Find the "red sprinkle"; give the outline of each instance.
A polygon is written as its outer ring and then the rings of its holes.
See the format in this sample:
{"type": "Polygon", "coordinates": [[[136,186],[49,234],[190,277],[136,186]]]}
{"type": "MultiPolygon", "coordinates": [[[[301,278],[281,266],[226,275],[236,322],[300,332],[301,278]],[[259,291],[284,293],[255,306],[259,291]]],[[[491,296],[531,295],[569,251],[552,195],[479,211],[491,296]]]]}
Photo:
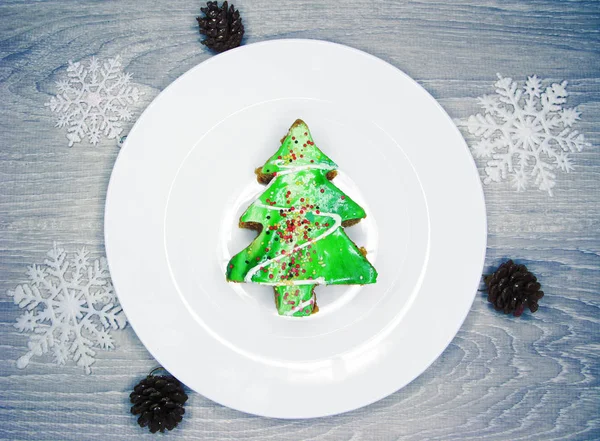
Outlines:
{"type": "Polygon", "coordinates": [[[282,159],[282,156],[278,156],[278,159],[282,159]]]}
{"type": "Polygon", "coordinates": [[[344,200],[345,198],[344,194],[343,196],[342,194],[341,199],[344,200]]]}
{"type": "Polygon", "coordinates": [[[314,163],[314,160],[309,161],[312,163],[314,163]]]}
{"type": "Polygon", "coordinates": [[[269,279],[273,279],[274,275],[273,274],[269,274],[269,279]]]}
{"type": "Polygon", "coordinates": [[[320,192],[323,193],[324,193],[325,190],[324,189],[320,189],[320,192]]]}
{"type": "Polygon", "coordinates": [[[292,140],[295,140],[296,139],[294,135],[292,138],[292,140]]]}
{"type": "Polygon", "coordinates": [[[230,268],[233,269],[234,267],[234,265],[232,264],[230,264],[230,268]]]}
{"type": "Polygon", "coordinates": [[[265,252],[269,252],[270,249],[269,248],[265,248],[265,252]]]}
{"type": "Polygon", "coordinates": [[[316,214],[320,214],[320,211],[318,210],[315,211],[316,214]]]}
{"type": "Polygon", "coordinates": [[[285,250],[281,250],[281,254],[286,254],[286,251],[285,250]]]}

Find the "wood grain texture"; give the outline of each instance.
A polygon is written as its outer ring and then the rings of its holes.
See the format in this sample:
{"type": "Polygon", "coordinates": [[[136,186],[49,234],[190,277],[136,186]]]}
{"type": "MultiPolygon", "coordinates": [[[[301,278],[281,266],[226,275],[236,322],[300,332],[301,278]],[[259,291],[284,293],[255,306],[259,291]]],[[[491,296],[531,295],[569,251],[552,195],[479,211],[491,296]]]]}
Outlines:
{"type": "MultiPolygon", "coordinates": [[[[497,72],[521,80],[534,73],[543,78],[569,81],[569,105],[578,105],[583,115],[578,127],[594,146],[574,156],[576,171],[560,176],[553,199],[541,192],[514,193],[508,184],[495,184],[485,188],[489,221],[489,238],[486,272],[508,256],[520,260],[540,276],[546,293],[538,313],[517,320],[495,313],[479,295],[464,325],[444,354],[414,383],[374,405],[344,415],[308,421],[281,421],[240,414],[192,393],[185,421],[168,439],[205,440],[551,440],[600,440],[600,153],[600,3],[595,1],[410,1],[237,0],[247,31],[246,43],[289,37],[328,39],[370,52],[407,72],[437,98],[453,118],[463,118],[480,111],[475,97],[490,93],[497,72]]],[[[115,333],[118,351],[101,353],[90,377],[74,366],[58,368],[47,359],[33,359],[25,371],[17,369],[15,361],[26,349],[27,338],[12,327],[19,311],[3,293],[25,280],[26,265],[42,261],[53,240],[70,249],[86,244],[96,257],[103,253],[103,208],[107,185],[118,150],[114,141],[105,141],[96,147],[82,144],[69,149],[63,131],[54,127],[54,116],[44,106],[69,60],[121,55],[125,68],[145,92],[138,110],[186,70],[210,57],[200,44],[194,20],[201,3],[194,1],[20,1],[0,1],[0,252],[0,440],[122,440],[155,439],[138,428],[128,410],[128,390],[156,364],[130,329],[115,333]]]]}

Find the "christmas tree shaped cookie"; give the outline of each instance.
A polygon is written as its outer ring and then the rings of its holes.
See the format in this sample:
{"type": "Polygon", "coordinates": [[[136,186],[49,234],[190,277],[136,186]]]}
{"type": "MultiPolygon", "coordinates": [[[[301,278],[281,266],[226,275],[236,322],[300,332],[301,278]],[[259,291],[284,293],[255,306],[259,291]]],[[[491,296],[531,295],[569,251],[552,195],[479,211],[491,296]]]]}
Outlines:
{"type": "Polygon", "coordinates": [[[300,317],[312,314],[316,310],[315,285],[342,284],[370,284],[376,282],[377,272],[367,259],[364,252],[351,241],[344,231],[343,227],[351,226],[366,217],[364,210],[330,181],[336,176],[337,165],[316,146],[306,124],[301,120],[296,120],[283,140],[279,150],[260,168],[256,170],[259,182],[267,184],[266,190],[240,217],[240,227],[256,230],[259,234],[250,245],[232,258],[228,264],[226,275],[228,281],[264,284],[274,287],[276,307],[280,315],[300,317]]]}

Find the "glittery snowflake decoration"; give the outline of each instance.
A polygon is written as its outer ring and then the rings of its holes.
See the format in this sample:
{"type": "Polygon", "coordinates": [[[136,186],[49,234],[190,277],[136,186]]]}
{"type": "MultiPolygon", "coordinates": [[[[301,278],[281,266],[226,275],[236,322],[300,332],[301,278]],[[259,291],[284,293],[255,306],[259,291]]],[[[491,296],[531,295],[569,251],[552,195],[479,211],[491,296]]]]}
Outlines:
{"type": "Polygon", "coordinates": [[[92,57],[87,63],[75,62],[70,62],[67,71],[67,79],[56,82],[58,94],[50,99],[45,105],[59,115],[56,126],[61,128],[67,127],[67,138],[69,142],[69,147],[87,137],[90,143],[96,145],[103,135],[109,139],[117,138],[123,130],[122,122],[131,120],[133,114],[129,107],[140,99],[142,93],[134,86],[130,84],[132,74],[126,74],[121,71],[121,63],[118,56],[103,63],[92,57]]]}
{"type": "Polygon", "coordinates": [[[479,98],[479,102],[484,109],[484,113],[470,116],[466,124],[469,132],[480,138],[472,147],[474,155],[480,158],[491,158],[486,162],[484,183],[497,182],[508,179],[517,191],[524,191],[532,183],[541,190],[546,191],[552,196],[552,190],[556,183],[556,169],[569,173],[573,168],[573,163],[570,155],[591,145],[585,141],[584,135],[573,129],[573,125],[580,117],[580,112],[575,108],[564,108],[568,94],[566,90],[567,82],[555,83],[544,88],[540,79],[536,75],[528,77],[523,88],[516,81],[498,75],[499,80],[495,82],[496,94],[479,98]]]}
{"type": "Polygon", "coordinates": [[[56,364],[64,365],[70,358],[87,373],[91,373],[91,366],[95,361],[96,349],[114,349],[114,341],[109,331],[125,328],[127,321],[118,302],[110,280],[106,259],[90,261],[88,252],[83,248],[76,252],[72,259],[68,260],[66,251],[55,244],[48,253],[43,265],[35,265],[28,267],[29,283],[20,285],[8,294],[24,312],[17,320],[15,326],[19,331],[30,333],[28,344],[29,351],[17,360],[17,367],[25,368],[33,356],[40,356],[51,351],[56,364]]]}

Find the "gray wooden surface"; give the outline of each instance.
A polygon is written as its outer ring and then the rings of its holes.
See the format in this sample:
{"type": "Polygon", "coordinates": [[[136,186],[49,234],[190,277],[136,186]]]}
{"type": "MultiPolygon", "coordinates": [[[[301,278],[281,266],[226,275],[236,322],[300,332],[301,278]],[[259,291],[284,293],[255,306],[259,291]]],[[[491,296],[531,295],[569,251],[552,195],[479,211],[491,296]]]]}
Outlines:
{"type": "MultiPolygon", "coordinates": [[[[454,119],[479,112],[476,97],[491,92],[497,72],[521,80],[534,73],[543,78],[569,81],[569,105],[578,105],[583,117],[578,127],[594,146],[574,156],[576,170],[568,175],[561,174],[552,199],[542,192],[515,193],[506,182],[485,187],[489,220],[489,242],[486,271],[508,256],[519,260],[539,275],[546,293],[538,313],[517,320],[494,312],[482,296],[478,296],[462,329],[442,356],[419,378],[404,389],[371,406],[343,415],[309,421],[279,421],[242,414],[215,404],[197,394],[192,394],[183,424],[168,439],[211,440],[525,440],[600,440],[600,297],[600,152],[600,1],[412,1],[236,0],[247,29],[246,43],[289,37],[328,39],[367,51],[403,69],[436,97],[454,119]]],[[[103,208],[107,185],[118,150],[114,141],[104,141],[96,147],[83,144],[68,149],[63,131],[54,127],[55,117],[43,105],[56,90],[54,82],[64,74],[68,60],[121,56],[126,69],[146,94],[138,105],[139,111],[179,75],[211,56],[200,44],[194,21],[201,3],[189,0],[158,2],[147,0],[107,1],[51,1],[1,0],[0,5],[0,348],[0,440],[107,440],[150,439],[128,413],[128,390],[156,364],[130,328],[116,333],[117,351],[100,353],[91,376],[74,366],[56,367],[49,359],[34,358],[25,370],[16,369],[16,359],[26,351],[27,337],[12,327],[20,311],[4,293],[26,280],[26,265],[42,262],[54,240],[70,250],[85,244],[96,257],[103,254],[103,208]]]]}

